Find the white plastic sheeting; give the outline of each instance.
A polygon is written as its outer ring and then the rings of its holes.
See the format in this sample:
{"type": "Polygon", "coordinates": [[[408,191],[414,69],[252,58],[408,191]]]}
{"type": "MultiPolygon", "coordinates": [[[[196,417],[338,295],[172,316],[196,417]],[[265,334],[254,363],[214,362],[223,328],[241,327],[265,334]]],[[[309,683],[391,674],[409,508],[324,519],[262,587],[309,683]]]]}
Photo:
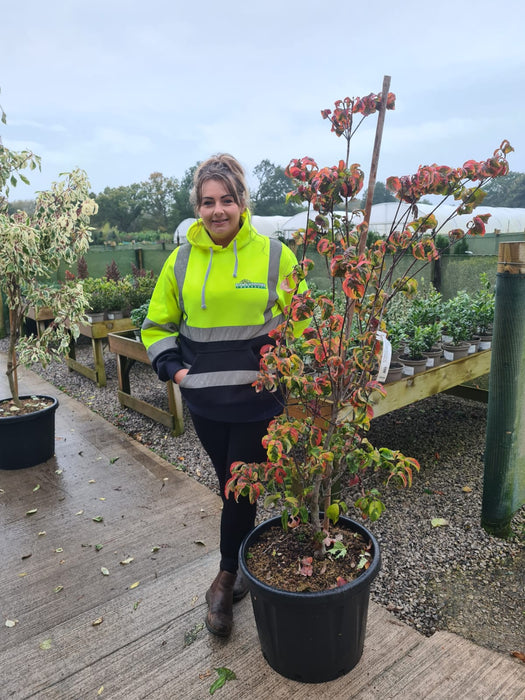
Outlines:
{"type": "MultiPolygon", "coordinates": [[[[486,229],[488,233],[525,233],[525,208],[492,207],[480,206],[476,208],[473,215],[451,216],[456,206],[443,204],[434,213],[438,222],[439,233],[446,234],[451,230],[459,228],[463,230],[474,215],[490,213],[491,217],[488,221],[486,229]]],[[[301,212],[291,217],[281,216],[261,216],[253,215],[252,220],[253,224],[259,233],[272,237],[284,236],[290,239],[294,231],[306,227],[307,217],[306,212],[301,212]]],[[[394,218],[398,218],[410,205],[394,202],[376,204],[372,206],[369,229],[383,236],[388,234],[394,218]]],[[[182,221],[177,228],[174,235],[174,243],[184,242],[188,228],[196,219],[189,218],[182,221]]],[[[435,205],[427,204],[417,204],[418,216],[424,216],[433,212],[435,205]]]]}

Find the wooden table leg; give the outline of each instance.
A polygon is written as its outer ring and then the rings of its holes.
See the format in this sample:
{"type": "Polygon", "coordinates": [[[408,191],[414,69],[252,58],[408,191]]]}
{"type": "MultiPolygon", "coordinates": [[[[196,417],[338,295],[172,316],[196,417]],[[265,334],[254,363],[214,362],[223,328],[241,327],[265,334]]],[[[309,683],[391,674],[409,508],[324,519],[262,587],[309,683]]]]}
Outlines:
{"type": "Polygon", "coordinates": [[[174,418],[174,424],[173,435],[176,436],[181,435],[184,431],[183,408],[181,395],[179,386],[174,381],[166,381],[168,397],[169,409],[174,418]]]}
{"type": "Polygon", "coordinates": [[[93,355],[94,359],[97,384],[100,388],[106,386],[106,377],[103,353],[103,342],[101,338],[92,338],[93,355]]]}

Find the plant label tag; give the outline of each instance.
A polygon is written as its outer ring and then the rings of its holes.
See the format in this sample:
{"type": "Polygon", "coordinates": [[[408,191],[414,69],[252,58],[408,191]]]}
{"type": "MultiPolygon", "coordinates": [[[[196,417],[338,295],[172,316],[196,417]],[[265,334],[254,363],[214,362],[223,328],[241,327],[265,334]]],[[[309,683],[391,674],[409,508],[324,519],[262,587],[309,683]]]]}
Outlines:
{"type": "Polygon", "coordinates": [[[415,374],[415,368],[411,366],[403,365],[403,374],[408,375],[406,376],[411,376],[415,374]]]}
{"type": "Polygon", "coordinates": [[[386,338],[386,333],[382,331],[377,331],[376,337],[382,344],[382,355],[380,361],[379,371],[377,377],[377,381],[384,382],[387,376],[390,365],[392,353],[390,341],[386,338]]]}

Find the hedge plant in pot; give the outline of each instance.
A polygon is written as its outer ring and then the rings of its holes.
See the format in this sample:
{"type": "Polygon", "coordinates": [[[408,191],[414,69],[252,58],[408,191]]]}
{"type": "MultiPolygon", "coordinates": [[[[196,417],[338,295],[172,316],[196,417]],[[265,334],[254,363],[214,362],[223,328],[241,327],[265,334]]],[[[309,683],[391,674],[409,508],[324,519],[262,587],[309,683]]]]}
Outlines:
{"type": "Polygon", "coordinates": [[[104,321],[106,311],[110,300],[108,292],[108,281],[102,278],[98,278],[88,277],[82,281],[83,289],[86,299],[87,308],[86,312],[88,323],[94,323],[104,321]]]}
{"type": "Polygon", "coordinates": [[[472,300],[472,314],[476,329],[480,337],[479,350],[490,349],[492,340],[492,327],[494,318],[495,302],[495,293],[492,285],[486,273],[481,273],[480,278],[480,288],[474,294],[472,300]]]}
{"type": "Polygon", "coordinates": [[[144,321],[147,316],[149,305],[149,300],[137,308],[131,310],[130,314],[130,318],[134,326],[134,333],[137,340],[141,341],[141,328],[144,321]]]}
{"type": "Polygon", "coordinates": [[[437,352],[438,357],[441,353],[441,348],[433,351],[441,337],[441,330],[442,326],[441,322],[437,321],[429,325],[422,325],[411,323],[408,324],[405,331],[406,342],[405,349],[405,354],[401,356],[400,361],[405,365],[404,373],[410,375],[416,374],[425,371],[429,364],[429,359],[435,360],[434,356],[437,352]]]}
{"type": "Polygon", "coordinates": [[[59,402],[53,396],[19,395],[17,369],[18,365],[47,364],[53,357],[67,354],[71,335],[78,336],[86,302],[81,283],[71,282],[56,288],[56,273],[61,262],[71,265],[87,250],[90,238],[89,216],[96,212],[96,204],[89,196],[89,183],[84,173],[78,170],[66,175],[60,182],[54,183],[50,191],[38,193],[34,212],[30,217],[26,212],[8,213],[8,198],[10,187],[19,181],[28,182],[22,170],[39,168],[40,159],[29,151],[13,152],[0,144],[0,293],[4,294],[10,318],[10,332],[6,363],[6,373],[11,397],[0,400],[0,467],[5,469],[29,467],[45,461],[54,455],[54,416],[59,402]],[[40,336],[22,334],[24,318],[31,307],[38,309],[49,307],[54,318],[40,336]]]}
{"type": "MultiPolygon", "coordinates": [[[[278,507],[281,514],[257,526],[241,545],[240,566],[248,581],[263,655],[274,669],[285,676],[307,682],[327,681],[345,673],[358,663],[363,648],[370,583],[379,570],[379,549],[371,531],[345,515],[348,509],[343,492],[350,483],[355,491],[354,504],[361,516],[375,521],[384,508],[379,492],[361,487],[360,476],[365,469],[384,470],[386,481],[408,486],[419,463],[391,449],[372,447],[366,436],[373,413],[371,393],[386,391],[375,377],[382,352],[386,308],[396,294],[414,291],[413,274],[437,255],[433,239],[438,231],[435,217],[418,218],[413,206],[393,221],[389,235],[366,248],[367,224],[362,212],[351,212],[350,201],[361,189],[364,175],[359,166],[349,162],[350,139],[364,117],[393,104],[394,96],[384,94],[343,100],[321,114],[332,123],[332,131],[346,139],[346,158],[333,167],[319,168],[311,157],[292,161],[286,171],[293,181],[294,191],[288,197],[309,207],[307,227],[296,235],[301,248],[300,262],[288,282],[295,294],[280,325],[272,334],[272,344],[262,349],[259,378],[254,385],[257,390],[271,390],[282,400],[283,413],[272,421],[264,441],[268,459],[262,464],[234,462],[226,489],[227,497],[248,496],[252,502],[263,496],[265,505],[278,507]],[[313,247],[324,258],[331,277],[329,292],[299,291],[299,285],[314,266],[307,253],[313,247]],[[392,266],[387,265],[386,254],[392,255],[392,266]]],[[[411,177],[389,179],[389,186],[399,199],[413,204],[427,194],[456,195],[458,212],[475,205],[478,188],[466,189],[469,179],[482,182],[508,171],[504,147],[491,160],[456,169],[427,166],[411,177]]]]}
{"type": "Polygon", "coordinates": [[[443,321],[446,328],[446,334],[451,339],[443,343],[444,360],[451,361],[465,357],[469,354],[469,350],[474,327],[472,313],[471,299],[467,291],[461,290],[451,299],[444,304],[444,316],[443,321]]]}

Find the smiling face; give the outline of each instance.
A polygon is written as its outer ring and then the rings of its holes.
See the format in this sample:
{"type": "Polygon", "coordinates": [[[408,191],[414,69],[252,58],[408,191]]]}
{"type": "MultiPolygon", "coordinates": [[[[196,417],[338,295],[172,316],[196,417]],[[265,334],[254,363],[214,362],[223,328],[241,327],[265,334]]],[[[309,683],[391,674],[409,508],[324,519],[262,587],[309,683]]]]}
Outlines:
{"type": "Polygon", "coordinates": [[[223,183],[218,180],[210,179],[203,182],[201,193],[201,203],[198,210],[198,214],[202,219],[205,227],[214,243],[225,247],[234,239],[240,228],[240,217],[244,210],[239,205],[223,183]]]}

